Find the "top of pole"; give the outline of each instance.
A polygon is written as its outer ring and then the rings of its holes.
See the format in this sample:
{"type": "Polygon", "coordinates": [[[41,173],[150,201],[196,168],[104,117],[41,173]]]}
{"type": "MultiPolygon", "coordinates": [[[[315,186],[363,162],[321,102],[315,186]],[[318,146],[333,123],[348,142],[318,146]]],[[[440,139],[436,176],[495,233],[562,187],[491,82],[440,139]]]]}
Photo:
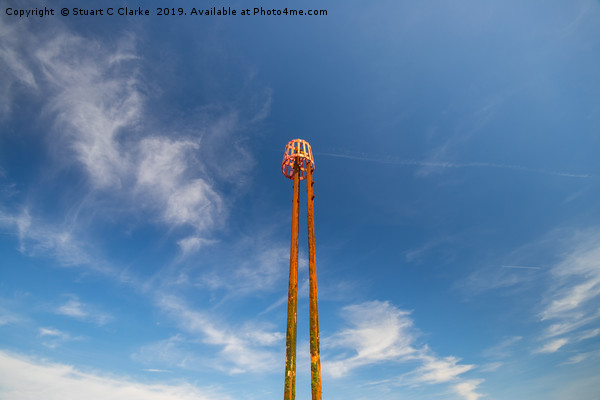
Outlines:
{"type": "Polygon", "coordinates": [[[298,160],[299,168],[300,180],[306,179],[307,169],[309,165],[310,165],[314,171],[315,165],[313,155],[309,143],[301,139],[294,139],[287,144],[284,152],[284,156],[282,164],[282,171],[285,176],[290,179],[293,179],[294,165],[295,161],[298,160]]]}

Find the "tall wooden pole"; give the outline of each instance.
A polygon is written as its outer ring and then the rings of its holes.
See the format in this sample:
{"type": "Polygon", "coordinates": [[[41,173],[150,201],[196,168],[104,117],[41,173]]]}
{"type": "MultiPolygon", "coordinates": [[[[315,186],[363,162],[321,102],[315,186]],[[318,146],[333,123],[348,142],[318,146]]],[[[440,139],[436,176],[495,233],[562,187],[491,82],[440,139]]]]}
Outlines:
{"type": "Polygon", "coordinates": [[[297,292],[298,258],[299,213],[299,195],[300,189],[299,185],[300,177],[300,170],[298,157],[294,161],[293,178],[294,183],[293,200],[292,225],[291,237],[290,264],[288,296],[287,327],[286,338],[286,362],[285,375],[284,400],[295,400],[296,354],[297,316],[297,292]]]}
{"type": "Polygon", "coordinates": [[[314,229],[314,206],[313,181],[312,177],[313,167],[310,163],[307,163],[307,198],[308,220],[309,263],[309,282],[310,286],[309,293],[310,329],[311,374],[311,384],[312,400],[322,400],[321,383],[320,346],[319,332],[318,309],[317,279],[316,272],[315,238],[314,229]]]}

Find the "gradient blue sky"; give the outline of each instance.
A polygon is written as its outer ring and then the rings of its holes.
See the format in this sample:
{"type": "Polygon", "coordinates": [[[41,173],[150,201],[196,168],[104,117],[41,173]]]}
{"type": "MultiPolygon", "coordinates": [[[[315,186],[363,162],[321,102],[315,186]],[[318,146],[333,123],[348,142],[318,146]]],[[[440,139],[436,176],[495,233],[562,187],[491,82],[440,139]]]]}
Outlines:
{"type": "MultiPolygon", "coordinates": [[[[234,0],[227,2],[138,2],[146,8],[212,6],[328,9],[327,17],[277,17],[73,17],[17,18],[5,15],[6,7],[81,7],[80,1],[0,1],[0,397],[7,400],[122,399],[278,399],[282,398],[292,185],[280,172],[284,145],[294,137],[309,140],[315,155],[316,236],[324,399],[597,400],[600,392],[600,34],[600,2],[593,0],[547,1],[268,1],[234,0]]],[[[301,200],[297,399],[309,398],[309,371],[305,193],[301,200]]],[[[95,7],[119,7],[126,4],[105,0],[95,7]]]]}

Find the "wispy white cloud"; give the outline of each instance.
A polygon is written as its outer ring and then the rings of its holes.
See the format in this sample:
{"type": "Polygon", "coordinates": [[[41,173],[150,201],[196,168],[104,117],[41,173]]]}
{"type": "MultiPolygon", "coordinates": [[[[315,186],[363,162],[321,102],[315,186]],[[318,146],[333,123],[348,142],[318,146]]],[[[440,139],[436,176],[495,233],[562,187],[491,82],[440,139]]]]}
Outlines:
{"type": "Polygon", "coordinates": [[[44,81],[50,84],[50,101],[46,105],[46,113],[55,116],[58,142],[66,145],[75,155],[77,159],[85,168],[95,186],[103,188],[110,187],[119,188],[126,184],[122,172],[130,169],[128,157],[124,156],[119,144],[119,135],[123,134],[123,129],[134,128],[141,116],[142,98],[135,75],[136,67],[131,61],[135,59],[130,43],[126,40],[117,45],[115,49],[108,50],[100,44],[64,31],[44,42],[33,53],[40,64],[44,81]]]}
{"type": "Polygon", "coordinates": [[[7,214],[0,210],[0,228],[10,229],[19,239],[19,251],[27,256],[36,257],[47,257],[56,260],[59,265],[65,267],[77,267],[84,266],[89,270],[102,275],[110,277],[121,283],[135,283],[139,285],[135,278],[125,271],[121,271],[89,250],[89,245],[84,241],[83,236],[74,225],[66,222],[62,224],[48,224],[37,218],[32,217],[27,209],[19,213],[13,214],[7,214]]]}
{"type": "Polygon", "coordinates": [[[584,352],[576,354],[571,357],[566,361],[561,364],[565,365],[569,365],[578,364],[583,362],[587,360],[591,360],[595,359],[600,358],[600,350],[594,350],[592,351],[584,352]]]}
{"type": "Polygon", "coordinates": [[[561,338],[550,341],[543,346],[534,351],[537,353],[553,353],[557,351],[561,348],[568,343],[568,339],[564,338],[561,338]]]}
{"type": "Polygon", "coordinates": [[[86,264],[90,263],[91,259],[82,246],[74,236],[71,228],[46,225],[30,216],[28,209],[21,212],[21,213],[13,215],[4,213],[0,210],[0,226],[14,230],[19,240],[19,249],[22,253],[33,256],[49,256],[55,258],[64,266],[72,266],[86,264]]]}
{"type": "Polygon", "coordinates": [[[582,353],[573,356],[568,359],[564,364],[567,365],[577,364],[580,363],[586,359],[590,356],[590,353],[582,353]]]}
{"type": "Polygon", "coordinates": [[[474,366],[472,365],[459,364],[460,359],[452,356],[442,358],[435,356],[424,354],[419,357],[419,358],[423,365],[407,376],[414,377],[410,380],[414,382],[435,383],[443,383],[455,380],[460,375],[474,368],[474,366]]]}
{"type": "Polygon", "coordinates": [[[4,352],[0,352],[0,398],[7,400],[61,400],[75,397],[93,400],[116,400],[120,399],[139,400],[194,400],[231,399],[228,395],[218,388],[200,388],[187,383],[169,384],[155,383],[151,384],[139,382],[123,377],[110,376],[99,372],[85,372],[68,365],[35,360],[4,352]]]}
{"type": "Polygon", "coordinates": [[[555,320],[558,321],[551,324],[544,330],[543,338],[549,338],[570,333],[576,331],[580,328],[588,325],[600,318],[600,309],[599,312],[590,315],[584,316],[578,313],[574,313],[570,318],[559,318],[555,320]]]}
{"type": "Polygon", "coordinates": [[[243,283],[243,287],[238,288],[242,290],[262,290],[269,289],[285,275],[286,268],[281,267],[289,264],[289,249],[282,246],[275,246],[271,248],[265,248],[259,251],[251,261],[243,262],[241,266],[236,270],[235,275],[239,283],[243,283]]]}
{"type": "Polygon", "coordinates": [[[439,246],[452,241],[453,237],[443,237],[435,240],[431,240],[423,244],[416,248],[409,250],[405,252],[405,257],[408,262],[420,261],[424,256],[427,253],[439,246]]]}
{"type": "Polygon", "coordinates": [[[228,326],[217,318],[204,312],[191,309],[179,298],[166,294],[159,299],[158,306],[172,317],[183,331],[194,336],[203,343],[218,348],[219,357],[215,358],[212,367],[232,373],[270,371],[277,365],[278,355],[270,347],[280,343],[283,339],[283,333],[270,330],[269,326],[260,325],[249,323],[234,328],[228,326]]]}
{"type": "Polygon", "coordinates": [[[551,270],[552,283],[545,293],[543,299],[543,307],[538,317],[545,322],[551,322],[546,328],[542,336],[543,340],[561,336],[562,338],[553,340],[541,349],[547,349],[543,352],[556,351],[568,342],[574,343],[589,338],[597,336],[600,331],[597,325],[600,318],[600,311],[597,305],[600,298],[600,244],[600,235],[593,231],[577,232],[569,241],[571,245],[562,258],[551,270]],[[587,330],[581,331],[582,327],[587,330]]]}
{"type": "Polygon", "coordinates": [[[185,238],[178,241],[177,243],[181,249],[183,256],[195,253],[196,252],[203,247],[216,243],[216,241],[196,236],[190,236],[185,238]]]}
{"type": "Polygon", "coordinates": [[[282,296],[270,305],[264,310],[259,313],[259,315],[265,314],[285,304],[287,304],[288,299],[288,295],[287,294],[283,296],[282,296]]]}
{"type": "Polygon", "coordinates": [[[3,67],[3,79],[0,80],[0,119],[4,118],[11,112],[12,106],[11,100],[15,86],[20,85],[33,89],[37,88],[37,83],[32,71],[28,68],[28,63],[25,56],[17,50],[23,45],[21,40],[25,35],[25,27],[21,24],[14,24],[6,23],[7,16],[3,15],[0,18],[0,59],[0,63],[3,67]]]}
{"type": "Polygon", "coordinates": [[[579,3],[579,11],[575,17],[570,21],[560,28],[561,37],[565,37],[574,34],[580,26],[582,22],[587,18],[594,14],[593,10],[597,9],[595,2],[586,1],[579,3]]]}
{"type": "Polygon", "coordinates": [[[355,354],[332,361],[323,362],[323,371],[334,377],[341,377],[357,367],[389,361],[403,360],[416,355],[417,349],[413,347],[415,339],[412,332],[413,322],[409,316],[409,312],[400,310],[387,302],[375,301],[344,307],[342,313],[351,326],[332,336],[324,339],[323,348],[350,348],[355,354]]]}
{"type": "Polygon", "coordinates": [[[154,206],[162,210],[162,219],[170,225],[190,225],[201,231],[214,226],[223,211],[222,199],[205,179],[190,176],[194,160],[193,151],[197,151],[200,145],[199,141],[182,139],[174,140],[164,137],[153,137],[143,139],[139,144],[140,159],[137,169],[136,190],[141,196],[152,200],[154,206]]]}
{"type": "MultiPolygon", "coordinates": [[[[245,172],[253,163],[253,158],[244,142],[236,136],[238,132],[265,118],[270,108],[270,91],[253,97],[256,103],[243,110],[238,107],[213,107],[204,104],[191,116],[183,121],[157,123],[148,100],[153,89],[146,85],[142,70],[143,63],[136,50],[134,34],[127,34],[109,46],[99,41],[75,34],[62,25],[54,24],[51,30],[29,31],[18,24],[3,24],[0,33],[3,39],[0,49],[1,61],[8,67],[4,81],[9,86],[0,89],[4,108],[9,110],[11,100],[10,87],[16,82],[22,82],[32,96],[37,96],[43,110],[41,118],[52,123],[48,133],[51,165],[47,165],[48,176],[55,176],[74,166],[81,167],[88,180],[79,189],[86,200],[78,202],[78,207],[93,209],[90,213],[76,212],[72,224],[77,226],[79,215],[94,216],[101,202],[102,214],[109,217],[126,211],[129,215],[138,216],[144,212],[144,221],[164,224],[171,228],[184,227],[189,239],[181,239],[181,250],[189,252],[211,243],[209,230],[219,227],[228,214],[223,194],[217,188],[219,182],[239,184],[246,180],[245,172]]],[[[35,204],[29,204],[26,208],[35,208],[35,204]]]]}
{"type": "Polygon", "coordinates": [[[105,312],[99,310],[95,307],[81,302],[76,296],[70,296],[70,299],[64,304],[56,308],[55,312],[58,314],[68,316],[80,320],[89,321],[101,326],[111,322],[114,318],[113,316],[105,312]]]}
{"type": "Polygon", "coordinates": [[[496,371],[504,365],[504,363],[502,362],[494,362],[486,364],[485,364],[478,368],[480,371],[485,372],[494,372],[496,371]]]}
{"type": "Polygon", "coordinates": [[[18,323],[24,320],[24,317],[7,309],[1,305],[0,306],[0,326],[8,325],[18,323]]]}
{"type": "Polygon", "coordinates": [[[233,297],[255,293],[264,293],[273,290],[277,284],[286,276],[289,264],[289,247],[277,241],[257,235],[257,236],[240,239],[226,259],[219,265],[210,268],[198,277],[199,283],[203,286],[213,290],[223,289],[227,291],[229,296],[233,297]]]}
{"type": "Polygon", "coordinates": [[[457,384],[453,386],[454,391],[461,396],[466,400],[476,400],[480,398],[485,396],[484,395],[476,392],[477,388],[483,381],[481,380],[469,380],[457,384]]]}
{"type": "Polygon", "coordinates": [[[475,365],[461,364],[459,358],[451,356],[447,357],[439,357],[426,346],[417,346],[414,324],[409,312],[401,310],[387,302],[374,301],[345,307],[342,312],[350,327],[323,339],[322,349],[331,353],[337,349],[342,349],[341,355],[329,354],[329,361],[323,362],[323,372],[333,378],[340,378],[359,368],[377,364],[394,363],[417,364],[416,368],[406,373],[399,373],[396,377],[385,382],[389,384],[413,386],[450,383],[455,385],[466,384],[458,387],[463,397],[476,396],[475,389],[482,381],[463,381],[461,375],[473,369],[475,365]]]}
{"type": "Polygon", "coordinates": [[[600,294],[600,254],[599,235],[595,233],[582,233],[576,236],[582,241],[576,244],[576,248],[567,254],[552,270],[552,274],[555,280],[555,285],[548,293],[548,304],[540,315],[543,320],[559,318],[569,318],[578,315],[580,319],[592,312],[596,314],[597,310],[593,305],[593,300],[598,298],[600,294]]]}
{"type": "Polygon", "coordinates": [[[503,264],[502,268],[485,268],[473,272],[462,285],[469,289],[469,293],[478,293],[486,290],[509,287],[519,291],[525,288],[525,283],[539,290],[540,296],[539,306],[531,310],[532,316],[544,324],[543,330],[537,338],[543,343],[534,348],[533,353],[553,353],[559,351],[568,344],[574,345],[578,342],[599,335],[600,310],[597,305],[600,294],[600,234],[594,229],[576,231],[565,229],[555,229],[536,242],[524,246],[511,254],[512,259],[536,260],[535,258],[552,256],[555,260],[546,267],[539,267],[534,263],[503,264]]]}
{"type": "Polygon", "coordinates": [[[143,208],[158,212],[161,220],[172,226],[191,225],[199,231],[212,227],[222,213],[221,198],[207,181],[199,175],[201,168],[193,154],[201,146],[197,138],[177,138],[177,133],[167,137],[150,128],[150,133],[140,137],[140,129],[149,129],[143,126],[145,96],[138,75],[137,59],[131,40],[125,40],[115,49],[108,49],[73,35],[64,34],[49,43],[36,53],[45,73],[45,79],[54,85],[54,98],[47,112],[56,116],[59,140],[74,152],[77,159],[85,168],[94,186],[98,188],[127,193],[132,196],[129,200],[143,208]]]}
{"type": "Polygon", "coordinates": [[[82,336],[72,337],[69,333],[61,331],[57,329],[48,327],[43,327],[39,329],[39,335],[42,339],[42,343],[43,345],[52,349],[58,347],[67,342],[75,340],[82,340],[82,336]]]}
{"type": "MultiPolygon", "coordinates": [[[[87,271],[91,271],[96,274],[107,277],[121,284],[127,284],[139,289],[144,287],[143,282],[137,277],[102,258],[89,244],[84,234],[74,225],[66,222],[62,224],[47,224],[37,218],[32,217],[27,210],[13,215],[4,213],[0,209],[0,228],[7,228],[13,231],[19,241],[19,251],[25,255],[32,257],[45,257],[53,259],[62,267],[84,267],[87,271]]],[[[73,302],[63,305],[62,312],[53,311],[64,314],[69,310],[74,313],[86,314],[85,320],[102,325],[112,321],[113,317],[108,313],[102,311],[95,307],[81,303],[81,309],[77,310],[76,306],[78,301],[77,297],[72,297],[73,302]]]]}
{"type": "Polygon", "coordinates": [[[67,303],[59,307],[56,311],[56,313],[76,318],[85,318],[90,314],[87,312],[82,309],[83,304],[78,301],[72,299],[67,303]]]}
{"type": "MultiPolygon", "coordinates": [[[[215,360],[209,356],[197,351],[201,342],[197,339],[190,339],[186,338],[181,334],[177,334],[166,339],[143,345],[134,353],[131,356],[134,361],[141,363],[146,366],[156,366],[172,368],[180,368],[188,370],[202,370],[215,364],[215,360]]],[[[154,370],[159,368],[150,368],[154,370]]]]}
{"type": "Polygon", "coordinates": [[[577,339],[579,341],[590,339],[600,335],[600,328],[595,328],[597,329],[591,329],[584,331],[580,333],[577,339]]]}
{"type": "Polygon", "coordinates": [[[64,333],[56,329],[50,328],[40,328],[40,336],[60,336],[64,333]]]}
{"type": "Polygon", "coordinates": [[[521,336],[514,336],[504,339],[498,344],[484,350],[482,355],[487,358],[496,359],[502,359],[510,357],[514,353],[516,344],[522,341],[523,337],[521,336]]]}

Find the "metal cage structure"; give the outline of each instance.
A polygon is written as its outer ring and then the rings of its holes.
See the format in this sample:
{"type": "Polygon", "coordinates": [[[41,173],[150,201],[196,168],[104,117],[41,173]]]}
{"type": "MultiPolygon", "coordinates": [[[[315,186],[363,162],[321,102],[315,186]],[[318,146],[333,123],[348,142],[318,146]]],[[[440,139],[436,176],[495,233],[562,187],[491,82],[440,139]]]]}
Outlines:
{"type": "Polygon", "coordinates": [[[298,179],[302,180],[306,179],[308,167],[311,166],[314,171],[315,165],[311,147],[305,140],[299,139],[294,139],[287,144],[284,153],[282,165],[282,171],[285,176],[290,179],[293,179],[294,167],[294,163],[298,160],[300,174],[298,179]]]}

